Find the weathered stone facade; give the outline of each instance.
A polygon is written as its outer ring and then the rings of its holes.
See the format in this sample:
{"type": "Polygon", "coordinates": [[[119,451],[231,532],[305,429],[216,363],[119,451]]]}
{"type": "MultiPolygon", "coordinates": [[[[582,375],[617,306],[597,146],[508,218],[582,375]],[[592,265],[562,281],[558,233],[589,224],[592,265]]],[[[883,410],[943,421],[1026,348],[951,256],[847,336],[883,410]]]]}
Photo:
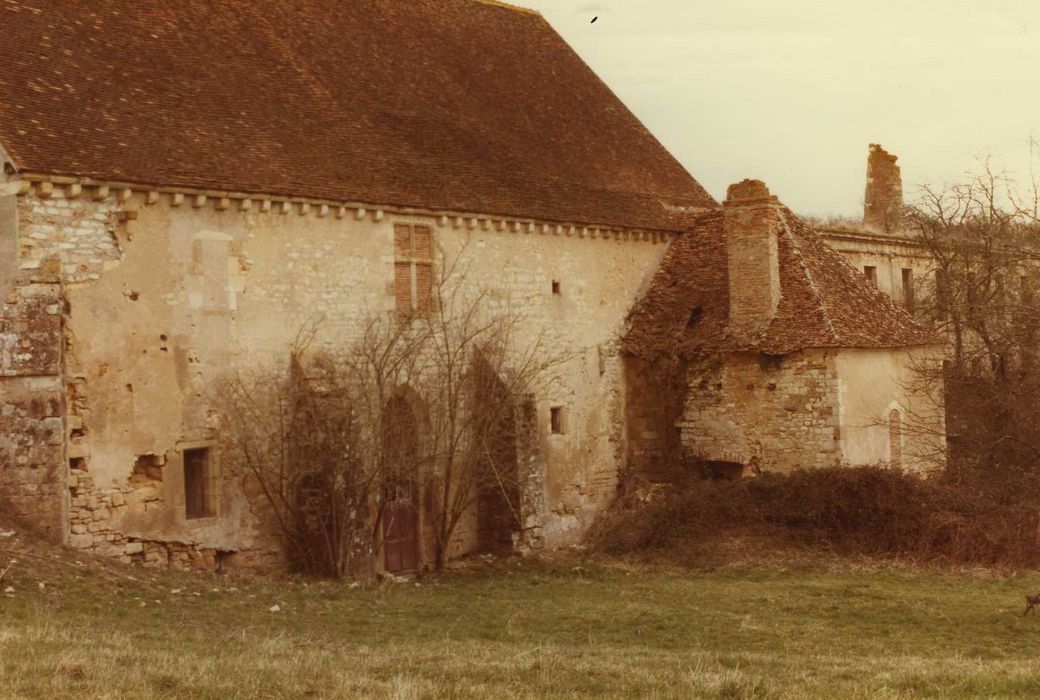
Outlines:
{"type": "MultiPolygon", "coordinates": [[[[627,470],[664,478],[691,460],[773,470],[892,461],[913,465],[914,444],[884,420],[911,403],[901,392],[914,352],[808,349],[777,354],[733,350],[682,363],[623,357],[619,341],[630,308],[656,269],[671,234],[483,217],[340,207],[324,204],[41,181],[8,184],[4,237],[17,255],[1,277],[10,288],[0,314],[0,366],[4,400],[0,420],[0,491],[10,512],[78,549],[152,565],[210,569],[224,565],[269,565],[281,559],[277,534],[265,521],[258,486],[232,459],[219,459],[223,436],[207,390],[227,371],[281,361],[304,320],[322,317],[328,344],[348,344],[371,314],[392,313],[402,293],[395,279],[395,224],[423,225],[433,231],[436,265],[451,259],[461,286],[486,293],[490,313],[520,315],[524,338],[540,336],[569,357],[560,379],[523,409],[517,458],[524,488],[523,547],[558,546],[576,542],[613,497],[627,470]],[[212,517],[186,518],[185,453],[209,447],[219,476],[219,506],[212,517]],[[567,430],[550,431],[550,409],[565,412],[567,430]]],[[[749,186],[730,197],[722,224],[728,240],[729,313],[739,317],[733,337],[750,343],[777,315],[782,295],[778,271],[781,204],[749,186]]],[[[900,266],[916,254],[910,242],[866,232],[831,231],[857,266],[864,237],[890,251],[892,262],[876,282],[899,299],[900,266]]],[[[460,524],[451,557],[475,550],[478,530],[475,511],[460,524]]],[[[701,322],[699,306],[682,319],[689,328],[701,322]]],[[[425,531],[423,558],[433,556],[429,531],[425,531]]]]}
{"type": "Polygon", "coordinates": [[[690,368],[687,376],[689,389],[684,400],[684,411],[679,423],[684,451],[705,461],[744,465],[753,470],[788,471],[799,468],[840,465],[844,459],[840,449],[841,428],[838,401],[838,375],[833,351],[811,350],[778,357],[749,353],[731,354],[713,361],[701,362],[690,368]]]}
{"type": "Polygon", "coordinates": [[[914,368],[937,367],[943,358],[940,340],[879,291],[877,284],[825,245],[817,234],[782,206],[760,181],[745,181],[732,186],[722,211],[701,217],[684,237],[674,241],[649,289],[635,309],[624,343],[628,353],[628,467],[652,479],[670,479],[683,472],[733,475],[758,470],[781,471],[843,465],[885,464],[923,470],[941,462],[944,408],[940,389],[934,396],[914,383],[914,368]]]}
{"type": "MultiPolygon", "coordinates": [[[[299,0],[220,8],[162,0],[153,12],[125,12],[115,4],[95,7],[89,23],[77,3],[7,0],[0,56],[0,493],[4,509],[77,549],[151,565],[214,569],[225,565],[264,566],[284,559],[257,481],[231,451],[213,393],[228,375],[284,367],[304,326],[320,328],[311,348],[331,356],[360,337],[368,319],[439,313],[430,285],[443,272],[461,295],[480,295],[487,315],[518,319],[511,339],[522,346],[538,342],[565,359],[556,379],[514,408],[512,448],[522,508],[506,538],[480,520],[480,500],[460,525],[449,557],[473,553],[489,530],[527,548],[574,545],[613,498],[626,469],[646,462],[665,469],[674,455],[776,468],[876,460],[898,429],[879,435],[868,420],[906,406],[893,380],[906,366],[904,349],[923,343],[910,320],[857,278],[756,180],[734,185],[723,210],[537,14],[496,3],[449,0],[432,3],[327,3],[299,0]],[[650,334],[686,342],[680,363],[639,362],[627,343],[632,306],[648,297],[663,320],[650,334]],[[68,117],[107,104],[104,129],[74,128],[68,117]],[[678,245],[692,269],[668,278],[678,245]],[[271,29],[288,23],[321,31],[288,34],[271,29]],[[193,80],[175,80],[156,67],[192,72],[193,80]],[[133,99],[113,76],[133,76],[133,99]]],[[[899,212],[896,160],[876,148],[867,203],[888,229],[899,212]]],[[[430,527],[422,504],[406,515],[411,560],[397,571],[414,570],[430,558],[430,527]]],[[[363,547],[390,571],[391,536],[363,547]]],[[[412,507],[417,492],[384,482],[380,487],[412,507]]]]}
{"type": "Polygon", "coordinates": [[[686,386],[686,363],[667,358],[646,359],[630,356],[625,358],[625,397],[627,437],[625,442],[627,451],[626,466],[629,472],[656,481],[668,481],[684,467],[679,424],[683,411],[686,386]]]}
{"type": "Polygon", "coordinates": [[[13,196],[1,196],[0,201],[0,240],[12,244],[7,250],[0,307],[0,505],[18,518],[33,521],[48,538],[59,541],[63,540],[65,501],[65,403],[62,370],[62,318],[64,302],[61,292],[61,267],[56,253],[38,255],[37,239],[20,235],[18,209],[13,196]]]}
{"type": "MultiPolygon", "coordinates": [[[[221,473],[220,517],[192,520],[184,518],[184,452],[195,445],[219,449],[221,438],[206,389],[231,367],[261,367],[284,356],[304,319],[324,317],[328,342],[349,343],[367,314],[390,312],[395,306],[393,223],[416,220],[434,228],[438,260],[453,260],[461,284],[487,292],[490,312],[520,314],[527,338],[548,332],[547,345],[568,355],[561,380],[534,401],[525,419],[533,439],[521,446],[519,457],[525,477],[525,544],[552,547],[575,542],[613,496],[624,460],[624,400],[617,340],[627,309],[664,251],[665,234],[465,217],[443,217],[259,202],[46,184],[23,189],[18,201],[19,268],[34,280],[47,273],[46,284],[20,284],[6,309],[5,382],[21,381],[26,396],[14,402],[14,389],[4,391],[10,420],[21,421],[4,434],[34,436],[9,447],[11,458],[0,470],[5,496],[22,504],[15,512],[37,523],[43,508],[53,509],[53,532],[78,549],[161,565],[201,566],[276,561],[279,546],[255,515],[256,486],[228,460],[221,473]],[[554,405],[567,409],[567,434],[551,434],[548,413],[554,405]],[[14,352],[31,347],[33,358],[14,352]]],[[[471,548],[470,528],[460,527],[456,556],[471,548]]]]}

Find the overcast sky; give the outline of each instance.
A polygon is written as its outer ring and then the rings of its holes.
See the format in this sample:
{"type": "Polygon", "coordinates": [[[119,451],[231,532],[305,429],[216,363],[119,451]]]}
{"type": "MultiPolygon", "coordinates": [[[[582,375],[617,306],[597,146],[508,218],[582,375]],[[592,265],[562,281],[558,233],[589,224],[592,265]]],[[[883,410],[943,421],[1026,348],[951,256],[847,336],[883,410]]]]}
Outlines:
{"type": "Polygon", "coordinates": [[[1040,0],[722,0],[512,0],[540,11],[664,144],[715,197],[721,199],[728,184],[748,176],[760,178],[796,212],[815,215],[861,215],[867,146],[875,141],[899,156],[908,197],[918,182],[953,180],[984,154],[1021,176],[1027,176],[1029,134],[1040,134],[1040,0]]]}

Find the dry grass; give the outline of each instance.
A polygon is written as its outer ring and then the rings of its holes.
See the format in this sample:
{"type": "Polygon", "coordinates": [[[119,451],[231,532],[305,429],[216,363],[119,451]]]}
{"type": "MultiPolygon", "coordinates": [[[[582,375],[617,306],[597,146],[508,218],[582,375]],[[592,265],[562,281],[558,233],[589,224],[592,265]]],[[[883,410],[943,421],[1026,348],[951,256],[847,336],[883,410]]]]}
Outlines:
{"type": "Polygon", "coordinates": [[[1034,652],[1040,616],[1021,617],[1024,592],[1040,591],[1040,576],[984,577],[892,570],[727,570],[695,573],[627,568],[569,560],[504,562],[413,584],[351,586],[146,572],[45,550],[41,555],[20,537],[0,539],[0,563],[17,560],[0,587],[13,586],[14,594],[0,594],[0,694],[4,697],[176,698],[517,697],[557,696],[763,698],[1035,697],[1040,694],[1040,664],[1034,652]]]}

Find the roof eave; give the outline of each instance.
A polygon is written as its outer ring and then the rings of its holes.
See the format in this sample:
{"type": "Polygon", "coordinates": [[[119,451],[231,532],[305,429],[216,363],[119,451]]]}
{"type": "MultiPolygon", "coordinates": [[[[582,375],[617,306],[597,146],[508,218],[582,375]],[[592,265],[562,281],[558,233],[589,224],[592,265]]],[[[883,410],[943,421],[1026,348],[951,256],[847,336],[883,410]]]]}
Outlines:
{"type": "Polygon", "coordinates": [[[18,174],[21,169],[15,160],[11,155],[9,150],[5,148],[4,144],[0,141],[0,182],[7,182],[11,176],[18,174]]]}

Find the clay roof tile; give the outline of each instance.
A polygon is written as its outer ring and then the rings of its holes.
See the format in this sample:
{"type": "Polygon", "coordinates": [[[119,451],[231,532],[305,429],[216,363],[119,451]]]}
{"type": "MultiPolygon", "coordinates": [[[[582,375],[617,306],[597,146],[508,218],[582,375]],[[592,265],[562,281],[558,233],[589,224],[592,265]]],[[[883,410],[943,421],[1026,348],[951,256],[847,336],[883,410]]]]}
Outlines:
{"type": "Polygon", "coordinates": [[[736,341],[728,329],[729,306],[727,256],[723,213],[718,211],[700,216],[687,231],[672,242],[645,293],[632,312],[622,348],[628,353],[647,358],[658,356],[685,357],[720,351],[755,350],[768,354],[781,355],[808,348],[888,348],[938,344],[938,339],[826,244],[810,226],[782,207],[778,246],[781,298],[773,319],[753,342],[736,341]]]}
{"type": "Polygon", "coordinates": [[[220,0],[90,0],[0,0],[0,142],[22,171],[110,180],[537,218],[554,221],[676,230],[674,207],[712,207],[715,202],[538,14],[483,0],[220,0]]]}

